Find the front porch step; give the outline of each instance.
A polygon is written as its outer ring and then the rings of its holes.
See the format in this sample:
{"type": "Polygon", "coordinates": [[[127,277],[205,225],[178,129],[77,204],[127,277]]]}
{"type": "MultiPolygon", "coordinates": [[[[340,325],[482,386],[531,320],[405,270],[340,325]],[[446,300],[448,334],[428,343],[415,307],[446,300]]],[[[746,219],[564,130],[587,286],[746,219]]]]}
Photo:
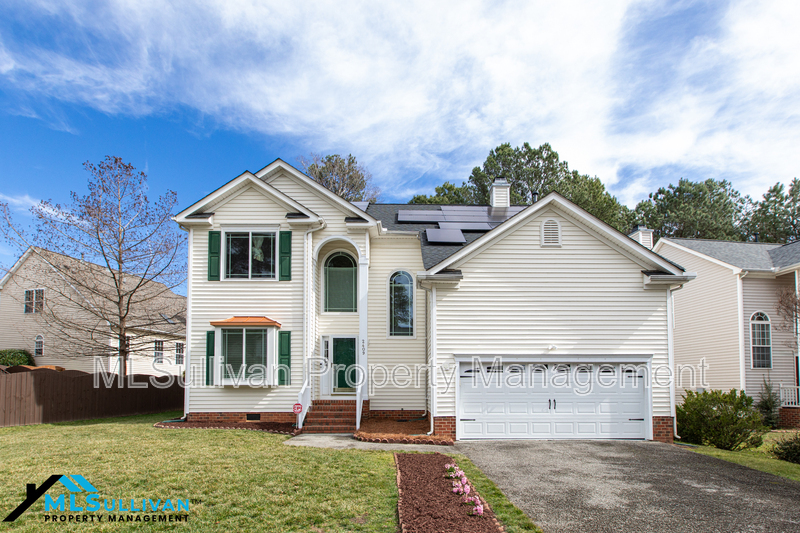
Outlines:
{"type": "Polygon", "coordinates": [[[353,433],[357,430],[355,426],[356,410],[355,401],[318,400],[313,401],[305,420],[302,429],[304,433],[353,433]]]}

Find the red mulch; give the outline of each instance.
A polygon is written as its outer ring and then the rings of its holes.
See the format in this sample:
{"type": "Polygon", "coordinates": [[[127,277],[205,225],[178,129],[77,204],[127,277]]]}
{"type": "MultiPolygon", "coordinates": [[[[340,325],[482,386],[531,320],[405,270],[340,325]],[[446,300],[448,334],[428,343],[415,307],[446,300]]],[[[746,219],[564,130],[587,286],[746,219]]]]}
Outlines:
{"type": "Polygon", "coordinates": [[[153,427],[172,429],[241,429],[291,435],[295,435],[299,432],[294,428],[292,423],[264,422],[244,422],[240,423],[230,422],[158,422],[153,427]]]}
{"type": "Polygon", "coordinates": [[[418,421],[400,422],[396,420],[376,418],[364,420],[358,432],[353,435],[355,439],[366,442],[408,444],[454,445],[453,439],[427,434],[430,429],[430,423],[425,420],[418,421]]]}
{"type": "Polygon", "coordinates": [[[396,453],[395,458],[397,464],[399,497],[398,510],[400,525],[403,533],[437,533],[441,532],[482,533],[497,533],[503,531],[492,510],[485,504],[483,516],[474,516],[467,514],[472,506],[461,503],[461,496],[452,492],[452,480],[446,476],[445,464],[454,462],[451,457],[437,453],[433,454],[406,454],[396,453]]]}

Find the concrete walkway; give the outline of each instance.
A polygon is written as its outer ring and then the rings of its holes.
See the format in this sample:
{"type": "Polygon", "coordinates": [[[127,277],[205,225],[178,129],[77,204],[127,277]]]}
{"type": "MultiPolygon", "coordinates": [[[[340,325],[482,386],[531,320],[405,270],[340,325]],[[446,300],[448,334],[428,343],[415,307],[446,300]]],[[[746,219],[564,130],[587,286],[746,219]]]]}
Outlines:
{"type": "Polygon", "coordinates": [[[710,533],[755,532],[800,532],[800,483],[696,453],[684,448],[654,442],[632,441],[530,441],[463,441],[456,444],[455,450],[466,455],[522,510],[547,533],[652,532],[710,533]]]}
{"type": "Polygon", "coordinates": [[[438,452],[445,454],[449,454],[454,452],[454,446],[399,444],[374,443],[362,442],[353,438],[352,434],[301,434],[285,441],[283,445],[338,449],[339,450],[348,449],[382,451],[405,451],[438,452]]]}

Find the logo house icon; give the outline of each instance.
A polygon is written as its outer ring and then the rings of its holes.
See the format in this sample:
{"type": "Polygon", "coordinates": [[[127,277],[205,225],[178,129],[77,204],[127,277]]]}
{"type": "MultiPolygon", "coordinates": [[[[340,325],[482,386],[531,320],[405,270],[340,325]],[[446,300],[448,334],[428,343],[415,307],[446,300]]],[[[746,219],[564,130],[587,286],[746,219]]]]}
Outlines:
{"type": "Polygon", "coordinates": [[[31,483],[27,484],[26,499],[13,511],[3,520],[6,522],[13,522],[33,504],[39,499],[54,485],[59,482],[69,491],[73,493],[80,492],[98,493],[97,489],[81,475],[74,474],[69,476],[63,475],[52,475],[43,483],[37,489],[36,485],[31,483]]]}

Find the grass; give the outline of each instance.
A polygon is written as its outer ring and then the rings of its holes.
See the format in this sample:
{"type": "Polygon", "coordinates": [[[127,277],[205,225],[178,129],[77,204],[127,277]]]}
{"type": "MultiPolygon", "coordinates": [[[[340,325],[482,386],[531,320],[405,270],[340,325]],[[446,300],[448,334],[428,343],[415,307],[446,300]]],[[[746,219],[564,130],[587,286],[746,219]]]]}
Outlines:
{"type": "Polygon", "coordinates": [[[517,533],[528,532],[543,533],[518,507],[514,506],[493,482],[465,456],[460,454],[453,454],[452,456],[481,496],[485,499],[504,526],[507,533],[517,533]]]}
{"type": "MultiPolygon", "coordinates": [[[[151,427],[155,422],[181,416],[180,412],[0,429],[0,520],[24,500],[26,483],[40,484],[52,474],[81,474],[99,490],[100,499],[153,498],[190,499],[189,523],[60,523],[57,527],[44,522],[44,498],[40,499],[14,523],[1,523],[0,530],[30,532],[57,529],[72,531],[182,530],[195,532],[226,531],[298,531],[320,533],[351,531],[396,533],[398,526],[396,516],[397,501],[396,472],[392,453],[380,451],[338,450],[283,446],[286,436],[239,430],[170,430],[151,427]]],[[[456,459],[510,533],[539,532],[535,525],[478,469],[465,457],[457,455],[456,459]]],[[[58,483],[47,492],[54,497],[68,492],[58,483]]],[[[101,511],[87,515],[109,515],[101,511]]]]}
{"type": "Polygon", "coordinates": [[[764,442],[759,448],[736,451],[727,451],[708,446],[699,446],[693,449],[694,451],[751,468],[769,473],[800,482],[800,465],[777,459],[770,452],[771,447],[779,440],[790,437],[791,433],[781,433],[772,431],[764,435],[764,442]]]}

